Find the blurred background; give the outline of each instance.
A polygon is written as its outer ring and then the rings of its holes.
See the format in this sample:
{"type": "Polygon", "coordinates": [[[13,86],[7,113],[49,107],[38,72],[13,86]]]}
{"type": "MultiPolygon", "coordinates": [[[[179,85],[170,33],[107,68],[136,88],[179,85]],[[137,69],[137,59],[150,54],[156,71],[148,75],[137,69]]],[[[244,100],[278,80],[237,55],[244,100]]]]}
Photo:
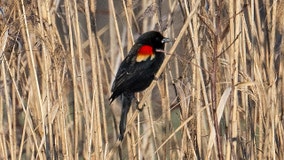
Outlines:
{"type": "Polygon", "coordinates": [[[282,44],[284,4],[283,0],[242,0],[238,1],[222,0],[155,0],[151,1],[125,0],[117,1],[107,0],[0,0],[0,7],[0,159],[178,159],[284,159],[284,110],[283,53],[284,49],[282,44]],[[118,67],[139,35],[150,30],[160,31],[165,37],[172,38],[174,42],[167,44],[165,50],[166,58],[162,73],[147,91],[136,94],[137,99],[143,101],[143,111],[138,111],[134,102],[128,116],[127,134],[122,142],[117,140],[121,106],[119,98],[109,105],[110,88],[118,67]]]}

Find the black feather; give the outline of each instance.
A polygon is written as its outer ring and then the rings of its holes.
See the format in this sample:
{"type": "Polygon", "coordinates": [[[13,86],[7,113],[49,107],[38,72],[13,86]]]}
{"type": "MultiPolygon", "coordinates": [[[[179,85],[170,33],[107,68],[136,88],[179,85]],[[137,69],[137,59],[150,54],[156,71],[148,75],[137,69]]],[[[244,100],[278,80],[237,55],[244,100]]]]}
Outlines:
{"type": "Polygon", "coordinates": [[[122,62],[118,70],[114,81],[111,88],[112,94],[110,98],[110,103],[119,96],[122,95],[122,109],[120,125],[120,135],[119,139],[121,140],[123,139],[123,135],[125,131],[127,118],[127,114],[131,105],[131,103],[134,97],[134,93],[141,91],[147,88],[153,80],[165,57],[164,53],[156,50],[164,50],[164,43],[170,39],[164,38],[159,32],[153,31],[145,33],[139,37],[134,45],[129,52],[129,53],[122,62]],[[153,50],[153,54],[155,54],[154,58],[151,59],[151,56],[147,59],[138,63],[136,60],[139,49],[144,45],[148,45],[151,46],[153,50]]]}

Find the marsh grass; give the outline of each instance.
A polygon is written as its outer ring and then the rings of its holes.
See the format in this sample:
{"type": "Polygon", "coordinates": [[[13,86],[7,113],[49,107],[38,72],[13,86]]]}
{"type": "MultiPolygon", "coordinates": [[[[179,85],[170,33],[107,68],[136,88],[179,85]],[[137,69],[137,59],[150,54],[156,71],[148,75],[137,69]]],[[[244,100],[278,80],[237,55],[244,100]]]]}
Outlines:
{"type": "Polygon", "coordinates": [[[77,1],[73,0],[35,1],[16,0],[14,1],[1,1],[0,30],[0,95],[0,159],[178,159],[284,159],[284,116],[283,47],[281,39],[283,32],[283,16],[284,5],[283,1],[236,1],[220,0],[206,1],[202,0],[192,1],[167,0],[163,1],[134,1],[130,0],[120,1],[77,1]],[[166,59],[151,86],[145,91],[136,95],[139,101],[138,108],[143,108],[142,112],[137,111],[134,103],[128,117],[127,133],[123,142],[117,141],[119,119],[121,106],[119,99],[110,105],[109,100],[111,83],[119,65],[139,34],[153,29],[161,31],[165,36],[176,40],[165,48],[166,59]]]}

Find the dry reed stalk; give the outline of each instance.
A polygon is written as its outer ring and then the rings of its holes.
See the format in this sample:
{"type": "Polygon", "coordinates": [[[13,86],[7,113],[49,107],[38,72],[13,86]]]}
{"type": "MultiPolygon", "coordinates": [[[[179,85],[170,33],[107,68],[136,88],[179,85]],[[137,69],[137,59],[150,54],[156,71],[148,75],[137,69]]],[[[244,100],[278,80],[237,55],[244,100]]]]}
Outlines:
{"type": "MultiPolygon", "coordinates": [[[[115,32],[117,33],[115,33],[117,37],[117,39],[116,39],[118,43],[120,51],[119,51],[121,55],[121,58],[124,59],[122,41],[121,43],[121,38],[119,29],[116,15],[116,11],[112,0],[107,1],[109,2],[110,7],[110,11],[112,14],[114,23],[113,23],[115,27],[115,32]]],[[[112,36],[111,34],[110,36],[112,36]]]]}
{"type": "MultiPolygon", "coordinates": [[[[69,147],[68,138],[69,137],[67,131],[68,131],[67,126],[66,117],[67,109],[64,105],[60,105],[59,114],[58,124],[59,129],[58,140],[58,149],[62,149],[62,154],[65,159],[71,158],[69,147]],[[59,145],[60,144],[62,144],[62,146],[59,145]]],[[[76,65],[73,41],[73,36],[72,32],[69,32],[69,42],[70,46],[69,46],[68,50],[70,50],[71,56],[71,63],[72,69],[71,69],[73,81],[74,106],[73,105],[74,111],[74,121],[75,127],[78,120],[78,115],[75,115],[79,112],[76,112],[79,105],[78,104],[77,82],[76,79],[76,65]]],[[[70,16],[71,11],[71,7],[69,3],[70,2],[64,1],[64,8],[66,12],[66,23],[67,21],[66,28],[70,31],[72,30],[72,26],[71,15],[70,16]]],[[[74,137],[75,140],[77,138],[75,137],[74,137]]],[[[76,133],[74,135],[76,136],[76,133]]],[[[76,132],[76,128],[75,131],[76,132]]]]}
{"type": "MultiPolygon", "coordinates": [[[[75,52],[78,53],[79,63],[79,70],[80,70],[78,74],[80,75],[82,88],[82,95],[83,101],[82,103],[84,107],[91,106],[86,102],[90,102],[90,100],[88,97],[89,94],[85,93],[88,92],[88,84],[86,84],[86,72],[84,69],[84,60],[83,58],[81,37],[79,25],[79,21],[77,9],[78,8],[77,5],[76,1],[75,1],[68,3],[68,4],[70,8],[70,15],[75,17],[70,21],[71,23],[69,24],[71,28],[72,26],[72,30],[74,30],[74,34],[75,38],[74,38],[77,43],[77,48],[75,52]],[[73,7],[70,7],[74,5],[74,9],[73,7]]],[[[76,106],[74,108],[74,134],[74,159],[78,159],[78,145],[79,133],[78,135],[79,129],[78,125],[79,121],[79,108],[77,105],[78,108],[75,108],[76,106]]],[[[90,141],[89,136],[91,137],[92,133],[91,131],[87,130],[87,138],[88,136],[87,141],[90,141]]],[[[88,148],[87,150],[89,151],[88,154],[88,158],[90,159],[90,152],[88,148]]],[[[92,120],[90,123],[88,120],[88,124],[92,124],[92,120]]],[[[72,75],[77,77],[77,74],[75,75],[76,74],[72,75]]],[[[76,55],[74,55],[74,59],[76,55]]],[[[74,43],[72,42],[71,42],[69,43],[74,43]]],[[[75,83],[74,86],[75,88],[75,83]]],[[[88,147],[89,148],[90,144],[88,147]]]]}
{"type": "MultiPolygon", "coordinates": [[[[1,39],[1,46],[2,46],[0,51],[0,55],[3,55],[4,53],[5,48],[7,44],[8,35],[8,31],[5,29],[4,28],[3,33],[1,39]]],[[[1,149],[3,152],[1,156],[1,157],[6,158],[8,158],[7,147],[5,144],[6,139],[5,136],[1,136],[0,142],[1,146],[1,149]]],[[[10,103],[8,97],[8,92],[6,78],[7,80],[6,73],[7,72],[4,72],[2,74],[3,79],[0,80],[4,82],[4,90],[5,100],[6,104],[8,104],[10,103]]],[[[3,63],[4,58],[5,57],[1,58],[1,65],[2,71],[6,70],[5,69],[5,63],[3,63]]],[[[11,145],[10,151],[11,150],[12,154],[11,157],[14,157],[15,155],[16,154],[12,152],[14,149],[12,148],[16,146],[15,145],[11,145]]],[[[1,125],[0,132],[3,133],[4,133],[4,127],[5,126],[1,125]]],[[[9,121],[11,121],[9,117],[10,117],[10,110],[8,113],[8,123],[12,123],[9,121]]],[[[2,120],[4,119],[2,115],[0,118],[0,122],[2,125],[4,121],[2,120]]],[[[4,108],[0,110],[0,114],[3,115],[4,115],[4,108]]],[[[9,133],[11,130],[11,128],[9,124],[9,133]]],[[[2,12],[1,14],[3,17],[5,13],[2,12]]],[[[3,102],[3,100],[1,97],[1,105],[3,102]]],[[[11,138],[12,138],[12,136],[8,137],[11,138]]]]}

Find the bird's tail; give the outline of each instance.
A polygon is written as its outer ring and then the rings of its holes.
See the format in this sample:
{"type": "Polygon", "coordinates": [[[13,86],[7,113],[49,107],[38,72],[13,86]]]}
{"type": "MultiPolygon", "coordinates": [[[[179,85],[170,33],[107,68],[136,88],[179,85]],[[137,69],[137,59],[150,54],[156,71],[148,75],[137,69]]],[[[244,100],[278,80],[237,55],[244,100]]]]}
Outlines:
{"type": "Polygon", "coordinates": [[[127,119],[127,115],[129,111],[132,101],[134,97],[134,93],[123,93],[122,96],[122,105],[121,116],[119,128],[120,129],[120,133],[119,140],[122,140],[124,138],[124,134],[126,129],[127,119]]]}

